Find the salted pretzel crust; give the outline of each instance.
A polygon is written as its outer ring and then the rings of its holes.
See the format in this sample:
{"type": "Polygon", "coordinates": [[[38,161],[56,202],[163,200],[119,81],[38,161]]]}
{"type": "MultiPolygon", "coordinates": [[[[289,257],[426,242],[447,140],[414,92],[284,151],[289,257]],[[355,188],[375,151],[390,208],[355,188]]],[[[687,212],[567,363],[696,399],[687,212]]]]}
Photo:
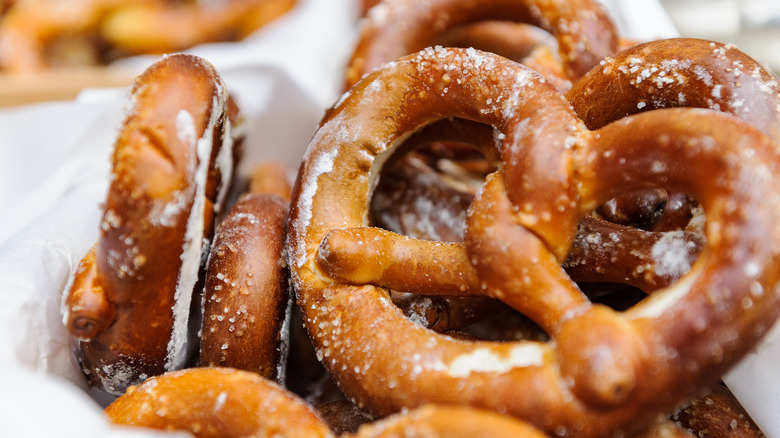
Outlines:
{"type": "Polygon", "coordinates": [[[116,142],[112,162],[112,176],[105,202],[99,237],[92,255],[86,257],[84,273],[95,272],[87,281],[77,280],[65,299],[64,322],[71,334],[78,339],[77,356],[90,383],[111,393],[121,394],[128,385],[182,366],[187,357],[187,324],[192,293],[199,277],[204,240],[211,239],[214,218],[225,195],[232,170],[232,144],[227,117],[227,93],[223,82],[210,63],[190,55],[171,55],[154,64],[135,80],[125,119],[116,142]],[[79,329],[91,320],[89,331],[79,329]]]}
{"type": "MultiPolygon", "coordinates": [[[[549,433],[599,436],[619,430],[630,434],[711,384],[754,345],[778,317],[778,225],[775,220],[780,203],[758,200],[779,199],[777,179],[777,149],[763,133],[730,115],[700,109],[671,109],[633,116],[595,131],[588,131],[558,92],[533,71],[498,56],[470,49],[429,49],[401,59],[366,77],[329,111],[308,148],[293,195],[289,236],[293,282],[318,356],[344,392],[360,406],[381,415],[432,402],[464,404],[498,410],[532,421],[549,433]],[[327,263],[333,249],[322,239],[332,233],[355,233],[368,226],[366,210],[379,167],[411,131],[446,117],[460,117],[493,125],[503,133],[502,169],[490,177],[470,209],[464,258],[474,264],[488,295],[504,300],[539,323],[553,337],[553,342],[463,342],[432,333],[405,318],[389,300],[388,291],[373,285],[348,285],[335,280],[327,263]],[[691,192],[708,213],[707,242],[698,261],[681,280],[623,314],[589,302],[560,267],[573,240],[578,219],[613,197],[626,191],[658,187],[691,192]]],[[[413,242],[436,254],[440,242],[413,242]]],[[[411,245],[395,239],[398,252],[411,245]]],[[[437,265],[427,260],[418,260],[420,267],[437,265]]],[[[357,238],[352,243],[358,246],[369,243],[357,238]]]]}

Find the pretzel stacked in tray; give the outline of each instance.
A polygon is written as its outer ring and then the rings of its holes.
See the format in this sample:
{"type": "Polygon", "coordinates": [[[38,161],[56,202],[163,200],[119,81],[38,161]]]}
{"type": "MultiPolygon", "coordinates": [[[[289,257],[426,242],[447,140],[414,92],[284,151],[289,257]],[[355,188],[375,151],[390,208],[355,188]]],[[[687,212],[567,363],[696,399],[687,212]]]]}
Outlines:
{"type": "MultiPolygon", "coordinates": [[[[493,0],[488,2],[414,1],[383,2],[367,17],[348,75],[348,91],[326,113],[308,147],[291,190],[278,169],[265,168],[257,185],[265,195],[244,195],[220,221],[206,266],[200,360],[182,365],[219,366],[166,373],[142,384],[138,375],[120,382],[130,390],[105,411],[114,423],[189,430],[199,436],[266,435],[309,436],[414,436],[469,436],[483,429],[509,436],[690,436],[686,429],[664,420],[708,390],[769,331],[780,313],[780,193],[780,86],[775,76],[731,46],[687,38],[656,41],[621,49],[612,23],[597,3],[493,0]],[[554,65],[543,74],[535,69],[541,57],[520,56],[528,65],[476,48],[429,47],[428,37],[451,41],[485,33],[471,22],[506,16],[547,28],[557,39],[531,37],[527,46],[544,47],[554,65]],[[267,284],[275,304],[257,304],[251,320],[239,298],[267,293],[254,285],[267,284]],[[264,274],[267,258],[251,257],[259,241],[269,244],[273,269],[264,274]],[[297,306],[285,309],[288,274],[297,306]],[[401,38],[403,51],[416,51],[407,55],[388,42],[401,38]],[[374,54],[372,40],[391,55],[374,54]],[[185,392],[193,406],[178,406],[185,392]],[[304,397],[301,401],[268,378],[304,397]],[[400,33],[385,29],[407,23],[400,33]],[[274,206],[260,214],[259,204],[274,206]]],[[[106,330],[124,309],[86,314],[95,304],[85,300],[69,307],[73,332],[106,330]]],[[[696,433],[701,416],[691,407],[676,416],[696,433]]],[[[85,298],[95,290],[79,289],[85,298]]]]}

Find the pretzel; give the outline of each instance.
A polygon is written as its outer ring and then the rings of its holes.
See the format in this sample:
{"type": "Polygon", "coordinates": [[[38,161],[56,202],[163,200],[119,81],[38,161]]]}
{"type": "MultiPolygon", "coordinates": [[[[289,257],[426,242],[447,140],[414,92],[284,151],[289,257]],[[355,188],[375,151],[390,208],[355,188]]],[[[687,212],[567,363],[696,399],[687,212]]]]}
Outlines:
{"type": "Polygon", "coordinates": [[[765,134],[729,115],[704,110],[672,109],[636,115],[594,132],[586,130],[563,96],[534,71],[495,55],[468,49],[429,49],[399,60],[367,76],[329,111],[306,151],[293,196],[288,237],[293,284],[319,359],[344,391],[358,406],[380,415],[430,403],[468,405],[507,412],[558,435],[601,436],[618,430],[630,433],[699,393],[751,349],[778,317],[778,213],[777,153],[765,134]],[[659,187],[691,193],[707,211],[706,246],[690,271],[671,287],[660,291],[623,313],[590,303],[560,268],[573,242],[579,218],[622,191],[659,187]],[[369,197],[382,164],[409,132],[447,116],[488,123],[503,133],[502,169],[490,177],[469,210],[465,246],[417,240],[367,226],[369,197]],[[551,336],[552,342],[465,342],[441,336],[415,325],[390,303],[387,291],[360,279],[399,276],[391,280],[411,292],[443,291],[457,296],[471,262],[486,295],[500,299],[530,317],[551,336]],[[357,285],[339,281],[339,271],[354,271],[357,285]],[[359,259],[359,268],[348,264],[359,259]]]}
{"type": "Polygon", "coordinates": [[[257,29],[290,10],[295,5],[295,0],[232,0],[213,2],[158,0],[74,0],[66,2],[55,0],[18,2],[9,9],[0,23],[0,66],[7,71],[24,72],[89,65],[104,65],[124,56],[146,53],[162,54],[180,51],[202,43],[242,39],[257,29]]]}
{"type": "Polygon", "coordinates": [[[590,129],[596,129],[628,115],[659,108],[678,107],[706,108],[728,113],[746,121],[771,137],[773,142],[780,143],[780,83],[775,75],[753,59],[732,45],[691,38],[673,38],[639,44],[605,58],[600,65],[578,80],[566,94],[578,115],[590,129]]]}
{"type": "Polygon", "coordinates": [[[105,39],[112,45],[121,48],[129,53],[166,53],[178,51],[203,43],[222,41],[239,41],[273,20],[285,14],[296,5],[296,0],[230,0],[215,2],[152,2],[140,3],[117,9],[104,22],[102,28],[105,39]]]}
{"type": "Polygon", "coordinates": [[[287,167],[281,163],[275,162],[261,162],[253,167],[249,181],[248,191],[251,193],[269,193],[277,195],[289,203],[292,190],[292,184],[287,167]]]}
{"type": "Polygon", "coordinates": [[[112,174],[105,203],[98,241],[76,270],[73,283],[64,300],[64,324],[77,341],[76,355],[90,383],[112,394],[121,394],[128,385],[140,382],[147,377],[181,367],[187,360],[187,330],[192,292],[200,276],[201,256],[213,233],[214,218],[223,204],[233,171],[232,144],[227,108],[228,95],[220,76],[208,62],[191,55],[171,55],[161,59],[136,78],[132,88],[125,119],[116,141],[112,161],[112,174]]]}
{"type": "MultiPolygon", "coordinates": [[[[567,95],[575,110],[590,129],[596,129],[627,115],[667,107],[697,107],[726,112],[742,119],[769,135],[775,144],[780,144],[780,84],[776,76],[750,57],[732,46],[699,39],[677,38],[649,42],[628,48],[608,58],[578,81],[567,95]]],[[[612,222],[632,225],[651,230],[669,231],[684,230],[684,238],[668,242],[680,249],[693,249],[701,238],[690,234],[700,232],[688,224],[698,211],[695,204],[682,193],[661,193],[659,198],[666,198],[662,217],[653,217],[655,213],[637,207],[646,202],[653,203],[659,202],[658,191],[642,191],[609,201],[598,210],[602,217],[612,222]]],[[[598,276],[596,270],[603,269],[603,265],[581,265],[580,275],[598,276]]],[[[668,279],[636,285],[648,290],[668,284],[668,279]]],[[[618,260],[629,260],[630,254],[613,254],[618,260]]],[[[632,276],[635,281],[650,271],[645,270],[640,277],[632,276]]],[[[591,226],[610,227],[605,223],[591,226]]],[[[688,258],[695,258],[695,253],[690,253],[688,258]]]]}
{"type": "Polygon", "coordinates": [[[587,72],[603,58],[617,51],[618,38],[615,26],[602,4],[589,0],[579,0],[566,2],[518,0],[498,0],[465,2],[456,0],[429,0],[424,2],[412,0],[383,1],[370,9],[359,30],[358,41],[348,64],[345,89],[349,89],[363,76],[387,62],[391,62],[400,57],[437,44],[436,38],[457,27],[481,21],[502,20],[533,24],[556,36],[564,73],[569,80],[575,80],[587,72]]]}
{"type": "Polygon", "coordinates": [[[708,394],[695,400],[673,415],[672,419],[682,426],[696,433],[700,436],[728,436],[750,438],[761,438],[765,436],[747,412],[727,387],[721,384],[716,384],[708,394]]]}
{"type": "Polygon", "coordinates": [[[283,251],[288,205],[287,201],[277,195],[268,193],[249,193],[242,197],[231,209],[219,226],[208,259],[204,292],[202,329],[199,361],[201,365],[229,367],[255,372],[264,377],[279,382],[283,382],[285,352],[287,347],[286,334],[288,304],[288,274],[283,251]]]}
{"type": "Polygon", "coordinates": [[[331,431],[318,414],[300,399],[282,387],[253,373],[229,368],[211,367],[181,370],[148,379],[142,384],[128,388],[127,393],[118,398],[105,409],[106,418],[113,424],[157,429],[187,431],[199,438],[217,437],[222,438],[255,436],[260,437],[333,437],[331,431]]]}
{"type": "Polygon", "coordinates": [[[697,214],[699,209],[695,202],[683,193],[669,193],[664,190],[646,190],[644,191],[627,194],[620,197],[611,199],[597,209],[598,216],[612,223],[634,227],[650,231],[672,231],[686,229],[697,214]]]}
{"type": "Polygon", "coordinates": [[[449,407],[428,405],[411,411],[407,413],[394,415],[375,422],[362,425],[354,435],[343,435],[343,438],[388,438],[397,437],[466,438],[477,436],[504,437],[543,438],[547,436],[536,428],[526,423],[510,417],[499,415],[493,412],[461,407],[449,407]]]}

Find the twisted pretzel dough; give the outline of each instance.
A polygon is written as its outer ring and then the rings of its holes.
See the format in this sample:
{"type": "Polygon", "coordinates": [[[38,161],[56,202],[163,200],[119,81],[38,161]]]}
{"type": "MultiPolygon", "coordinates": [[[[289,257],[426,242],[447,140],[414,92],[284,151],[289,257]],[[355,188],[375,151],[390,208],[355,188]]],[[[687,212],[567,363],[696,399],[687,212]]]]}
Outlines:
{"type": "Polygon", "coordinates": [[[97,244],[78,266],[72,287],[65,296],[63,323],[77,341],[77,356],[90,383],[113,394],[121,394],[128,385],[140,382],[147,377],[181,367],[187,359],[187,328],[192,294],[200,273],[201,255],[213,232],[213,220],[225,198],[233,170],[232,141],[227,110],[228,96],[223,82],[212,66],[204,60],[190,55],[171,55],[153,64],[134,81],[126,117],[116,142],[112,162],[112,172],[97,244]]]}
{"type": "Polygon", "coordinates": [[[437,0],[400,0],[382,2],[370,9],[366,18],[361,23],[357,44],[348,65],[346,76],[346,90],[355,84],[363,75],[372,71],[383,64],[435,44],[436,39],[447,31],[462,25],[491,20],[504,20],[533,24],[555,35],[565,75],[570,79],[579,78],[606,56],[616,52],[618,41],[615,25],[601,4],[591,0],[580,0],[564,2],[548,0],[491,0],[487,1],[437,0]]]}
{"type": "MultiPolygon", "coordinates": [[[[420,239],[450,242],[462,242],[466,211],[478,188],[475,183],[482,184],[488,169],[495,169],[495,157],[474,157],[475,153],[456,149],[459,142],[485,150],[496,149],[497,136],[491,127],[459,119],[435,122],[412,134],[388,160],[372,197],[372,216],[376,225],[391,231],[420,239]],[[454,156],[458,161],[448,161],[448,167],[479,162],[482,168],[476,175],[460,170],[446,174],[439,169],[441,157],[454,156]],[[405,151],[421,148],[430,148],[421,153],[405,151]]],[[[619,197],[608,201],[604,206],[615,205],[610,222],[591,216],[581,218],[571,252],[564,263],[568,274],[577,282],[607,282],[631,285],[650,292],[669,285],[685,273],[698,255],[704,240],[700,230],[685,230],[693,215],[692,205],[684,194],[676,193],[670,198],[664,190],[650,190],[619,197]],[[683,260],[673,265],[666,263],[660,252],[672,249],[683,260]],[[654,232],[644,231],[633,226],[644,226],[654,232]],[[664,206],[659,215],[657,205],[662,202],[664,206]]],[[[440,323],[460,319],[450,310],[466,303],[454,303],[455,297],[430,298],[444,305],[427,306],[424,317],[443,330],[454,328],[440,323]],[[438,307],[443,311],[431,314],[438,307]]],[[[403,286],[364,278],[357,282],[373,282],[393,288],[403,286]]],[[[339,279],[350,282],[351,273],[337,273],[339,279]]],[[[478,283],[461,284],[465,289],[479,290],[478,283]]],[[[475,297],[456,299],[475,304],[475,297]]],[[[328,244],[339,238],[334,234],[329,237],[328,244]]],[[[476,279],[476,275],[467,275],[463,279],[476,279]]],[[[386,279],[400,278],[391,273],[386,279]]],[[[407,299],[399,303],[414,302],[407,299]]]]}
{"type": "Polygon", "coordinates": [[[289,235],[292,278],[318,357],[350,398],[372,412],[384,414],[428,403],[462,404],[504,411],[559,435],[600,436],[615,430],[634,431],[681,402],[694,397],[752,348],[778,317],[780,240],[777,152],[766,136],[731,116],[704,110],[672,109],[636,115],[593,132],[586,131],[564,97],[532,70],[500,57],[474,50],[429,49],[397,61],[363,79],[330,111],[308,147],[293,194],[289,235]],[[623,314],[590,303],[559,267],[572,245],[579,218],[621,192],[651,188],[675,189],[694,195],[707,211],[706,246],[689,273],[670,288],[660,291],[623,314]],[[460,117],[493,125],[503,133],[502,170],[492,175],[471,208],[466,237],[467,255],[457,246],[402,237],[389,239],[392,233],[366,226],[368,202],[379,168],[405,136],[424,125],[446,117],[460,117]],[[472,263],[487,293],[522,311],[552,336],[553,342],[468,343],[439,336],[408,321],[390,301],[386,291],[373,285],[350,285],[334,279],[336,270],[353,270],[368,278],[398,270],[407,290],[458,292],[463,286],[461,266],[472,263]],[[342,261],[358,258],[363,266],[355,269],[342,261]],[[332,238],[339,234],[357,239],[332,238]]]}

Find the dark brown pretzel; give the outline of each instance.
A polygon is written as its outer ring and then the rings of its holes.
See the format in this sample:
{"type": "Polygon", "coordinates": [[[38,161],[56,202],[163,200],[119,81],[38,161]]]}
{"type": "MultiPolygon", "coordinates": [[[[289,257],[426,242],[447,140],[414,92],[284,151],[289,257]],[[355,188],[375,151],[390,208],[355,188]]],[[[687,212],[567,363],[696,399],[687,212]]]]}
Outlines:
{"type": "Polygon", "coordinates": [[[133,86],[125,120],[116,142],[112,164],[112,176],[105,203],[99,238],[94,250],[84,258],[75,274],[73,285],[65,297],[64,320],[69,333],[77,340],[77,357],[89,381],[96,386],[114,394],[121,394],[127,386],[151,376],[181,367],[187,360],[188,324],[191,299],[201,271],[201,255],[213,233],[214,218],[224,202],[233,170],[232,147],[225,85],[211,64],[191,55],[170,55],[155,63],[137,78],[133,86]]]}
{"type": "Polygon", "coordinates": [[[633,432],[681,402],[694,397],[747,352],[773,324],[778,315],[779,201],[776,175],[779,157],[766,136],[731,116],[704,110],[676,109],[637,115],[594,132],[586,131],[564,98],[537,73],[504,58],[474,50],[430,49],[395,62],[368,76],[330,111],[308,147],[293,194],[289,239],[293,280],[318,357],[349,397],[379,415],[431,402],[463,404],[505,411],[559,435],[600,436],[618,430],[633,432]],[[660,291],[623,314],[590,303],[560,267],[574,239],[579,218],[621,192],[658,187],[689,192],[701,202],[708,216],[707,244],[691,271],[670,288],[660,291]],[[466,236],[467,254],[457,245],[404,238],[387,239],[392,233],[366,226],[368,200],[381,164],[410,131],[447,116],[466,118],[492,125],[503,133],[502,170],[492,175],[471,207],[466,236]],[[403,285],[399,290],[456,294],[468,283],[483,287],[462,292],[475,295],[480,289],[522,311],[549,333],[555,342],[471,343],[449,339],[416,326],[391,305],[386,291],[371,284],[351,285],[338,280],[344,270],[355,274],[355,281],[380,278],[403,285]],[[470,274],[471,262],[476,265],[477,280],[459,278],[470,274]]]}
{"type": "Polygon", "coordinates": [[[267,193],[249,193],[240,198],[218,227],[207,263],[203,302],[203,318],[199,361],[202,366],[230,367],[254,372],[268,379],[283,382],[284,364],[287,334],[284,329],[289,304],[288,283],[289,277],[283,251],[289,202],[278,195],[267,193]]]}
{"type": "Polygon", "coordinates": [[[601,4],[591,0],[581,0],[562,2],[547,0],[491,0],[487,1],[437,0],[400,0],[396,1],[384,1],[371,9],[361,25],[358,42],[347,69],[346,90],[356,83],[361,77],[387,62],[436,44],[438,37],[459,26],[483,21],[502,20],[533,24],[551,33],[556,37],[565,75],[571,80],[581,77],[604,57],[616,52],[618,41],[615,25],[601,4]]]}

